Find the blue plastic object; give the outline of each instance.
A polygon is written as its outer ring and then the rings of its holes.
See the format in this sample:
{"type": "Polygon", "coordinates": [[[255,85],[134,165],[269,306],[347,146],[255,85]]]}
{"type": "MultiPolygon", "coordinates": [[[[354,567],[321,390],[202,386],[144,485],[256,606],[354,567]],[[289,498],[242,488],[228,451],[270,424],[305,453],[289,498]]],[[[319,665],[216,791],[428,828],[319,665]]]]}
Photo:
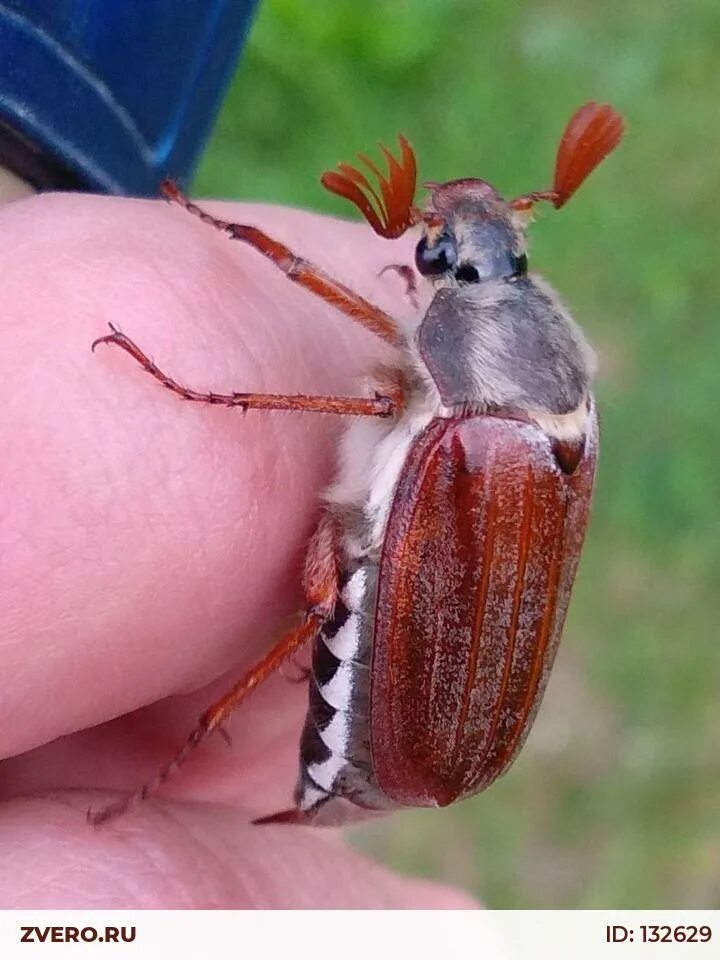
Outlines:
{"type": "Polygon", "coordinates": [[[167,175],[183,183],[190,177],[204,145],[236,63],[257,0],[0,0],[0,161],[39,185],[63,185],[116,194],[157,195],[159,182],[167,175]]]}

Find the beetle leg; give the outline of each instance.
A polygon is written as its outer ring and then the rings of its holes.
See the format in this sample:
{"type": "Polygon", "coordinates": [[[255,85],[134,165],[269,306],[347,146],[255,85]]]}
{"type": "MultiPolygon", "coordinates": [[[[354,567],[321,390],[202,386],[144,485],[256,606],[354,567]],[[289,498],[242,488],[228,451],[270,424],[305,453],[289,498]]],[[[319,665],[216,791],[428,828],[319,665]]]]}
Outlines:
{"type": "Polygon", "coordinates": [[[338,594],[337,538],[334,518],[327,512],[321,520],[309,546],[305,561],[304,584],[307,607],[301,623],[287,634],[218,701],[205,711],[183,745],[171,760],[162,766],[155,777],[134,793],[97,811],[88,811],[88,819],[93,825],[98,826],[125,813],[142,801],[154,795],[188,758],[195,748],[216,731],[227,738],[224,725],[238,706],[264,681],[305,644],[312,641],[333,613],[338,594]]]}
{"type": "Polygon", "coordinates": [[[417,295],[418,291],[417,280],[415,272],[411,266],[407,264],[402,264],[392,263],[385,266],[380,272],[380,276],[389,271],[394,271],[405,281],[405,296],[415,310],[419,310],[419,303],[417,295]]]}
{"type": "Polygon", "coordinates": [[[185,400],[240,408],[244,411],[254,409],[313,412],[360,416],[387,417],[396,413],[402,405],[402,397],[397,393],[390,395],[377,395],[373,397],[351,397],[244,393],[238,392],[223,394],[212,392],[201,392],[185,387],[167,375],[129,338],[110,323],[111,333],[94,341],[90,349],[94,350],[98,344],[112,344],[120,347],[136,360],[145,370],[165,387],[185,400]]]}
{"type": "Polygon", "coordinates": [[[203,714],[183,745],[171,760],[161,767],[156,776],[147,782],[136,792],[99,810],[88,812],[88,819],[94,826],[98,826],[127,812],[140,802],[154,795],[188,758],[194,749],[215,731],[222,731],[224,723],[237,705],[276,670],[294,651],[314,637],[326,619],[315,612],[308,612],[300,625],[285,635],[226,695],[203,714]]]}
{"type": "Polygon", "coordinates": [[[187,199],[175,184],[165,180],[161,189],[166,198],[180,204],[183,208],[203,221],[228,234],[231,238],[243,241],[269,259],[291,280],[332,305],[385,341],[396,346],[402,344],[403,338],[393,318],[376,306],[353,292],[350,288],[330,277],[312,263],[296,255],[288,247],[272,238],[256,227],[233,223],[214,217],[187,199]]]}

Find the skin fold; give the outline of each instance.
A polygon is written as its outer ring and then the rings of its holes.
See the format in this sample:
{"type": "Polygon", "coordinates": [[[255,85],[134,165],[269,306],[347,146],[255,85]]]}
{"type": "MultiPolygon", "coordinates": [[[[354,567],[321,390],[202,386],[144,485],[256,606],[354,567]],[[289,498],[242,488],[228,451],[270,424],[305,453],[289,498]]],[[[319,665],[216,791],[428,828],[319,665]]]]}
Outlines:
{"type": "MultiPolygon", "coordinates": [[[[282,827],[251,828],[248,819],[288,805],[296,771],[297,741],[305,705],[305,687],[291,681],[296,667],[275,678],[238,712],[229,728],[233,748],[213,738],[152,803],[96,832],[85,823],[85,811],[144,781],[183,739],[201,711],[275,639],[298,607],[302,552],[318,515],[318,493],[330,479],[339,418],[282,413],[253,413],[187,404],[166,392],[118,350],[89,347],[113,322],[181,382],[200,389],[353,394],[365,390],[353,379],[383,358],[383,344],[291,283],[259,256],[163,202],[46,194],[0,207],[0,447],[2,458],[0,529],[0,664],[0,820],[0,907],[283,908],[460,908],[476,906],[468,896],[428,882],[397,877],[346,848],[335,832],[282,827]]],[[[394,315],[408,316],[403,282],[393,271],[378,277],[386,262],[412,261],[413,237],[391,243],[373,236],[366,227],[281,208],[210,203],[219,216],[260,225],[394,315]]]]}

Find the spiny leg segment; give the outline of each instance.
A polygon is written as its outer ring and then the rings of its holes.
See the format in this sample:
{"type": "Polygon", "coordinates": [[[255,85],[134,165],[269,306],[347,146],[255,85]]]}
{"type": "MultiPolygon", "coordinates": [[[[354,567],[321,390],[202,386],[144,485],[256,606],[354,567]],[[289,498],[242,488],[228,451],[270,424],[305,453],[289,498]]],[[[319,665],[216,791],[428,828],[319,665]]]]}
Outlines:
{"type": "Polygon", "coordinates": [[[373,304],[356,294],[348,287],[330,277],[312,263],[294,254],[287,246],[273,239],[256,227],[228,222],[211,215],[187,199],[177,186],[170,181],[164,181],[161,190],[166,198],[177,203],[194,216],[234,238],[247,243],[274,263],[289,279],[323,299],[388,343],[397,346],[403,342],[402,334],[392,317],[373,304]]]}
{"type": "Polygon", "coordinates": [[[338,570],[337,537],[334,519],[326,513],[321,520],[309,546],[306,558],[304,581],[307,609],[300,624],[283,636],[281,640],[222,697],[203,714],[185,742],[170,761],[163,765],[155,776],[134,793],[97,811],[88,811],[88,820],[96,827],[123,814],[153,795],[184,763],[195,749],[216,730],[229,740],[223,726],[237,707],[264,681],[305,644],[312,641],[333,613],[338,594],[338,570]]]}
{"type": "Polygon", "coordinates": [[[92,345],[92,351],[100,344],[112,344],[123,349],[152,376],[169,390],[185,400],[240,408],[244,410],[269,410],[300,411],[346,415],[378,417],[388,417],[397,412],[403,401],[399,393],[394,396],[377,395],[373,398],[324,396],[242,393],[236,392],[225,394],[210,392],[200,392],[183,386],[161,370],[133,341],[110,323],[111,334],[97,339],[92,345]]]}
{"type": "Polygon", "coordinates": [[[129,811],[142,801],[154,795],[162,786],[185,762],[194,750],[216,730],[228,740],[222,726],[235,708],[261,683],[266,679],[296,650],[313,638],[326,619],[318,613],[309,612],[299,626],[284,636],[257,665],[250,670],[225,696],[203,714],[183,745],[171,760],[161,767],[155,777],[145,783],[140,789],[128,796],[99,810],[88,812],[88,819],[93,825],[98,826],[129,811]]]}

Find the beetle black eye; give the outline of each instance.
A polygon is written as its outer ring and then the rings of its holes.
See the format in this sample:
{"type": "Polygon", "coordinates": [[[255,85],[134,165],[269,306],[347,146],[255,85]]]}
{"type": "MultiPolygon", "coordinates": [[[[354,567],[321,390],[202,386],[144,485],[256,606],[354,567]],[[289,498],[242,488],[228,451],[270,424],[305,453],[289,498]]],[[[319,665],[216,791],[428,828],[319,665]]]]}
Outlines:
{"type": "Polygon", "coordinates": [[[443,235],[432,247],[428,246],[426,238],[422,237],[416,249],[415,260],[418,271],[424,276],[437,275],[447,272],[453,268],[457,259],[457,254],[454,242],[449,236],[443,235]]]}
{"type": "Polygon", "coordinates": [[[455,271],[455,276],[458,281],[469,283],[474,283],[479,281],[479,272],[472,264],[466,263],[466,264],[459,265],[455,271]]]}

